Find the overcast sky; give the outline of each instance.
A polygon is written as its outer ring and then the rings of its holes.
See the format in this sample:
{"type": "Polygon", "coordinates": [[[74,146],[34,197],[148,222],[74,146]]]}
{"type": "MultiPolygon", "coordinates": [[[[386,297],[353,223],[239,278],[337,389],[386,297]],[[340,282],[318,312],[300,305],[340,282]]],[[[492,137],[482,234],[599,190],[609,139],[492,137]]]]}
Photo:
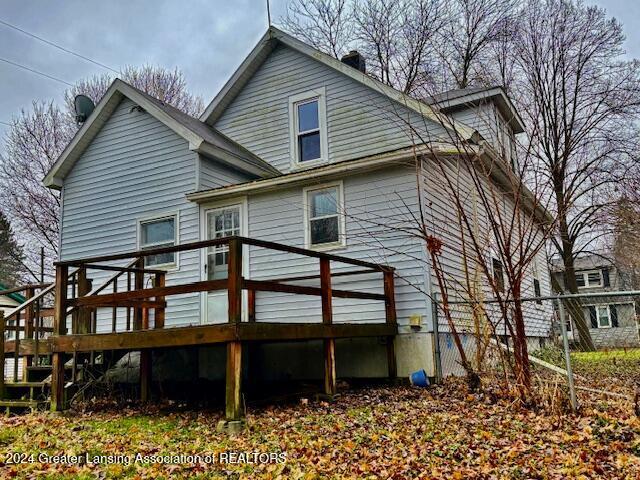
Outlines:
{"type": "MultiPolygon", "coordinates": [[[[100,1],[78,0],[1,0],[0,19],[116,69],[126,65],[156,64],[168,67],[178,67],[184,72],[191,92],[202,96],[206,104],[224,83],[264,32],[267,26],[265,0],[118,0],[100,1]]],[[[0,58],[19,63],[72,83],[81,78],[109,71],[44,44],[0,23],[0,58]]],[[[0,61],[0,122],[8,121],[23,108],[28,108],[33,100],[61,99],[65,85],[15,67],[0,61]]],[[[640,57],[640,3],[636,0],[597,0],[599,4],[624,23],[627,39],[626,49],[630,56],[640,57]]],[[[284,13],[288,0],[271,0],[272,19],[276,20],[284,13]]],[[[0,123],[0,138],[8,127],[0,123]]]]}

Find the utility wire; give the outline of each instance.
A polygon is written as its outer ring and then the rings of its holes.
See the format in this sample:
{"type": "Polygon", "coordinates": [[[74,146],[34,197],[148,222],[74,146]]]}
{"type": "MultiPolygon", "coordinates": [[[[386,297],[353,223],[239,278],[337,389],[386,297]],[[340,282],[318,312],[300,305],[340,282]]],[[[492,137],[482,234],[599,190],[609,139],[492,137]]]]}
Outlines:
{"type": "Polygon", "coordinates": [[[29,32],[21,28],[0,19],[0,24],[1,24],[18,31],[28,36],[38,40],[60,50],[73,55],[77,57],[118,74],[121,72],[104,64],[85,56],[70,50],[55,43],[39,36],[29,32]]]}
{"type": "Polygon", "coordinates": [[[64,84],[73,87],[74,85],[66,81],[45,73],[39,71],[18,63],[0,57],[0,61],[4,62],[17,67],[25,70],[42,76],[64,84]]]}

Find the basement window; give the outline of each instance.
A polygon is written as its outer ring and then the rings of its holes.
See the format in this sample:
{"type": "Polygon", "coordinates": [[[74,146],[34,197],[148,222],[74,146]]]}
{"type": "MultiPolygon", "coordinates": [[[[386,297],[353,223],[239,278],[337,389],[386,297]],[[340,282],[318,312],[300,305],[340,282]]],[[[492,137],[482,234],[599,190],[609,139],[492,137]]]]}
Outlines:
{"type": "Polygon", "coordinates": [[[304,167],[327,161],[326,109],[324,97],[324,88],[319,90],[290,97],[289,104],[291,135],[291,148],[293,165],[297,167],[304,167]]]}
{"type": "MultiPolygon", "coordinates": [[[[139,249],[143,251],[163,247],[169,247],[177,244],[177,231],[176,227],[177,221],[177,214],[141,220],[138,224],[139,249]]],[[[145,259],[145,266],[150,266],[177,267],[176,252],[172,252],[148,256],[145,259]]]]}
{"type": "Polygon", "coordinates": [[[342,210],[343,201],[342,184],[338,183],[331,185],[304,189],[305,215],[305,243],[307,248],[320,249],[324,250],[345,246],[345,220],[342,210]]]}

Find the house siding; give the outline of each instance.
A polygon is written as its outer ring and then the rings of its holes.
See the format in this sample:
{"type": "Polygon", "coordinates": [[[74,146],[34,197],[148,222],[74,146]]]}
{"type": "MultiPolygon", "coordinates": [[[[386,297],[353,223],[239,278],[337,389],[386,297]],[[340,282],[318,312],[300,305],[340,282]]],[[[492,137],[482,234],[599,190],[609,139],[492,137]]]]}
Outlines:
{"type": "MultiPolygon", "coordinates": [[[[61,260],[133,251],[137,249],[137,220],[159,214],[178,213],[178,238],[180,243],[199,240],[199,207],[185,200],[185,194],[194,190],[197,155],[189,150],[187,142],[170,129],[147,113],[130,111],[135,104],[128,99],[124,99],[64,180],[61,260]]],[[[167,326],[200,323],[198,294],[170,297],[167,306],[167,326]]],[[[180,269],[167,274],[167,286],[199,280],[200,253],[195,250],[178,253],[180,269]]],[[[111,309],[99,309],[98,331],[111,330],[111,309]]],[[[110,276],[111,272],[89,271],[95,287],[110,276]]],[[[124,329],[124,312],[120,312],[118,329],[124,329]]],[[[126,280],[123,276],[119,288],[120,292],[125,288],[126,280]]]]}
{"type": "MultiPolygon", "coordinates": [[[[331,253],[396,267],[396,306],[399,325],[406,331],[409,316],[415,314],[427,317],[428,307],[427,297],[420,289],[424,288],[425,272],[421,242],[388,227],[401,218],[410,221],[408,210],[418,208],[414,168],[396,168],[349,177],[343,180],[347,246],[331,253]]],[[[301,247],[305,246],[304,233],[303,186],[276,192],[251,196],[248,201],[250,237],[301,247]]],[[[256,315],[258,321],[321,322],[320,298],[260,291],[257,296],[256,315]]],[[[318,274],[319,268],[317,259],[251,247],[250,256],[250,275],[252,279],[272,279],[292,276],[318,274]]],[[[377,301],[333,298],[334,322],[379,322],[385,320],[384,303],[377,301]]],[[[382,294],[382,274],[377,273],[350,277],[335,277],[332,282],[334,287],[382,294]]],[[[332,262],[332,271],[354,270],[358,267],[332,262]]],[[[318,280],[307,285],[320,285],[318,280]]]]}
{"type": "Polygon", "coordinates": [[[312,90],[324,87],[326,96],[328,141],[328,156],[330,162],[352,159],[405,147],[412,144],[412,127],[422,138],[432,140],[443,133],[442,126],[424,118],[417,113],[329,67],[303,54],[284,46],[278,46],[265,61],[217,121],[215,127],[285,173],[290,170],[291,162],[289,124],[289,97],[312,90]]]}
{"type": "Polygon", "coordinates": [[[199,168],[197,185],[196,190],[203,190],[215,188],[231,184],[243,183],[254,179],[249,175],[225,166],[211,158],[199,156],[199,168]]]}
{"type": "MultiPolygon", "coordinates": [[[[423,182],[425,209],[428,209],[428,222],[431,233],[444,242],[439,261],[446,272],[450,300],[464,301],[470,299],[466,292],[465,261],[462,253],[465,248],[469,259],[466,263],[470,277],[474,277],[475,256],[469,234],[464,230],[464,245],[462,231],[453,197],[446,186],[445,174],[441,169],[442,165],[447,170],[446,177],[455,179],[457,189],[468,217],[480,233],[476,235],[485,248],[487,261],[490,262],[492,249],[489,232],[488,213],[483,207],[479,198],[464,160],[447,160],[439,159],[437,164],[435,160],[425,160],[423,164],[423,182]]],[[[551,333],[552,307],[548,301],[541,305],[534,302],[526,302],[523,306],[527,337],[548,338],[551,333]]],[[[440,331],[445,332],[441,342],[441,351],[449,361],[449,365],[442,364],[446,374],[456,369],[456,354],[451,339],[446,339],[446,334],[449,330],[446,320],[442,314],[439,319],[440,331]]],[[[470,306],[456,305],[451,308],[458,331],[462,333],[472,332],[473,326],[470,306]]],[[[537,255],[535,260],[539,277],[542,296],[550,295],[551,284],[547,266],[546,255],[544,248],[537,255]]],[[[478,266],[476,280],[479,290],[485,299],[495,298],[480,266],[478,266]]],[[[505,221],[511,220],[514,207],[511,199],[505,195],[501,206],[496,204],[496,211],[490,214],[497,215],[497,209],[501,210],[501,218],[505,221]]],[[[523,281],[522,291],[524,297],[534,297],[533,268],[533,261],[523,281]]],[[[497,311],[492,315],[492,305],[486,305],[487,311],[497,326],[496,331],[500,332],[504,330],[503,323],[498,321],[499,315],[497,311]]],[[[483,181],[485,192],[489,192],[491,188],[498,193],[498,187],[491,186],[490,179],[483,181]]],[[[514,230],[514,242],[517,242],[517,234],[514,230]]],[[[536,233],[541,240],[542,231],[536,233]]],[[[435,274],[432,282],[436,283],[435,274]]]]}

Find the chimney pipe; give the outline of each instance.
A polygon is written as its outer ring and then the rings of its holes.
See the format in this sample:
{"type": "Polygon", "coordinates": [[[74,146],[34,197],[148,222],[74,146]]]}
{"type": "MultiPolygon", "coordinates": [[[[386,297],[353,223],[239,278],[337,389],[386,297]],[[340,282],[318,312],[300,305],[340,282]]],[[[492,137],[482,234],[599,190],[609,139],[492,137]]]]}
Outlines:
{"type": "Polygon", "coordinates": [[[341,62],[366,74],[366,62],[364,57],[356,50],[352,50],[341,58],[341,62]]]}

